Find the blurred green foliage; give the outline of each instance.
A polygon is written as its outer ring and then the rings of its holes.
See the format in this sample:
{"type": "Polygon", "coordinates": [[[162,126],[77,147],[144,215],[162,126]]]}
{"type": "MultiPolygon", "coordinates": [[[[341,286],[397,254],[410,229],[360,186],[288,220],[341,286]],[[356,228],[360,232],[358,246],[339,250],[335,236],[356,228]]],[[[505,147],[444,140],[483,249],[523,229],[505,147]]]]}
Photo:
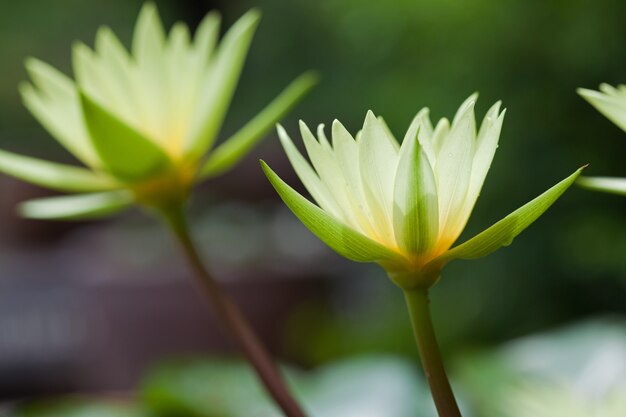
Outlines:
{"type": "MultiPolygon", "coordinates": [[[[510,342],[496,349],[465,353],[450,367],[454,386],[460,398],[465,417],[552,417],[556,416],[581,417],[620,417],[626,409],[626,399],[623,395],[626,383],[626,321],[606,318],[582,323],[566,328],[510,342]]],[[[142,417],[278,417],[282,415],[271,402],[247,365],[239,361],[210,359],[188,359],[171,361],[159,365],[147,374],[138,395],[140,406],[85,402],[64,400],[54,406],[44,403],[27,406],[11,417],[142,417]]],[[[368,356],[352,358],[324,366],[312,371],[284,369],[295,393],[311,417],[434,417],[436,413],[426,385],[412,361],[386,356],[368,356]]]]}

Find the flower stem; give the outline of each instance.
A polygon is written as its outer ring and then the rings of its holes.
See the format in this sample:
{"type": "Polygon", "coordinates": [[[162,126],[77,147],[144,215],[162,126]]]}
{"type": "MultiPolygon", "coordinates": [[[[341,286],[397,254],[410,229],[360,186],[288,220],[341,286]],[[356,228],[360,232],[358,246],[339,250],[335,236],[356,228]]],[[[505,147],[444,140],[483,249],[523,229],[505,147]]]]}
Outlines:
{"type": "Polygon", "coordinates": [[[455,399],[443,365],[439,349],[435,335],[430,314],[428,292],[424,289],[411,289],[404,292],[407,305],[421,360],[431,391],[438,413],[440,417],[462,417],[455,399]]]}
{"type": "Polygon", "coordinates": [[[282,410],[287,417],[305,417],[304,413],[287,388],[282,377],[265,349],[241,311],[233,301],[221,288],[209,273],[201,259],[190,235],[189,230],[182,207],[178,205],[159,210],[174,235],[186,258],[202,290],[207,297],[223,325],[237,343],[263,383],[267,391],[282,410]]]}

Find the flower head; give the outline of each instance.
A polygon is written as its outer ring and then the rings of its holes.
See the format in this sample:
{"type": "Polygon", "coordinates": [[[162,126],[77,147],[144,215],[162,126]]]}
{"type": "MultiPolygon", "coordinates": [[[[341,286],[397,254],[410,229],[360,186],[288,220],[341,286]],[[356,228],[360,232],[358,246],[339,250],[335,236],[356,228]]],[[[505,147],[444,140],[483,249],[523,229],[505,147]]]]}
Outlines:
{"type": "Polygon", "coordinates": [[[97,32],[94,49],[78,42],[73,49],[74,80],[35,58],[27,59],[26,66],[32,81],[21,86],[20,91],[25,105],[44,127],[87,168],[63,165],[0,151],[0,171],[34,183],[64,191],[97,193],[28,202],[23,207],[24,214],[33,217],[74,217],[100,215],[136,202],[148,205],[166,204],[168,200],[183,200],[195,182],[224,172],[238,161],[315,83],[315,77],[308,73],[298,79],[247,125],[206,157],[215,141],[230,102],[260,15],[255,9],[247,13],[234,24],[218,44],[220,17],[215,13],[208,14],[192,37],[187,26],[179,22],[166,34],[154,5],[148,2],[140,13],[129,53],[109,28],[103,27],[97,32]]]}
{"type": "Polygon", "coordinates": [[[451,123],[443,118],[434,127],[428,116],[428,109],[423,109],[415,116],[400,146],[382,119],[368,111],[362,130],[354,137],[336,120],[332,127],[332,142],[327,139],[321,124],[317,131],[317,139],[304,123],[300,124],[301,132],[312,166],[300,154],[283,128],[279,126],[279,136],[290,161],[305,186],[320,207],[311,204],[282,181],[267,165],[263,164],[265,172],[282,198],[295,214],[320,238],[339,253],[355,261],[376,262],[385,268],[393,280],[402,287],[430,286],[438,279],[442,265],[455,258],[474,258],[486,255],[501,246],[509,244],[513,238],[537,218],[571,185],[579,171],[466,243],[450,249],[465,227],[481,189],[497,147],[504,114],[499,102],[493,105],[477,130],[474,114],[475,94],[461,105],[451,123]]]}
{"type": "MultiPolygon", "coordinates": [[[[626,85],[620,85],[616,88],[606,84],[600,84],[600,91],[596,91],[587,89],[578,89],[578,93],[597,109],[601,113],[623,130],[626,131],[626,85]]],[[[626,178],[596,177],[582,177],[578,180],[578,184],[586,188],[618,194],[626,195],[626,178]]]]}

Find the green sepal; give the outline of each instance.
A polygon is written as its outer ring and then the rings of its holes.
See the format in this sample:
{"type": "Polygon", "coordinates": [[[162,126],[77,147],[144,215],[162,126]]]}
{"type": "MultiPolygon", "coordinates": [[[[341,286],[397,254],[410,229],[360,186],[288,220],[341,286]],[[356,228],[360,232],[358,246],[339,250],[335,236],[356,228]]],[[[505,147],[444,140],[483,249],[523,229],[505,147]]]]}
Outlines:
{"type": "Polygon", "coordinates": [[[0,150],[0,171],[6,174],[37,185],[60,191],[71,192],[92,192],[110,190],[120,187],[114,180],[104,175],[96,173],[87,169],[43,160],[0,150]]]}
{"type": "Polygon", "coordinates": [[[124,181],[135,181],[144,179],[165,169],[170,163],[169,157],[156,143],[109,112],[81,91],[80,96],[84,116],[89,135],[95,148],[107,171],[117,178],[124,181]]]}
{"type": "Polygon", "coordinates": [[[306,227],[333,250],[348,259],[359,262],[372,262],[387,261],[401,263],[405,260],[401,255],[393,251],[365,236],[340,222],[302,196],[278,177],[265,162],[261,161],[262,167],[266,175],[284,202],[306,227]]]}
{"type": "Polygon", "coordinates": [[[427,265],[442,265],[454,259],[476,259],[487,255],[502,247],[511,244],[513,239],[542,215],[575,181],[585,167],[582,167],[566,178],[539,196],[527,203],[479,234],[465,242],[453,248],[436,258],[427,265]]]}
{"type": "Polygon", "coordinates": [[[200,179],[215,177],[227,171],[248,153],[253,146],[301,100],[318,82],[318,75],[313,72],[307,72],[296,79],[259,113],[243,127],[213,151],[200,172],[200,179]]]}
{"type": "Polygon", "coordinates": [[[19,205],[18,210],[23,217],[34,219],[51,220],[80,220],[104,217],[118,212],[130,206],[133,202],[133,198],[131,192],[125,191],[114,191],[98,193],[64,196],[52,197],[30,200],[19,205]]]}

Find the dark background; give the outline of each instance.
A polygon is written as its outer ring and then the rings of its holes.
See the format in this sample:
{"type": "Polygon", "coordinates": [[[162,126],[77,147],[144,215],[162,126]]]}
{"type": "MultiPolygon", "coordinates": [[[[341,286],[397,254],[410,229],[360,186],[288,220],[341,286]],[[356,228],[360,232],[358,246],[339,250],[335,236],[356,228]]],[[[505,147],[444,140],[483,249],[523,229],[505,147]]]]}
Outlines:
{"type": "MultiPolygon", "coordinates": [[[[588,162],[587,175],[625,176],[626,141],[623,133],[574,93],[577,87],[596,88],[601,81],[616,84],[626,81],[626,2],[615,0],[582,1],[506,0],[449,1],[289,0],[234,1],[156,1],[167,28],[179,19],[194,27],[209,9],[221,10],[225,29],[250,7],[259,7],[264,14],[221,137],[233,133],[296,76],[309,68],[321,72],[322,82],[282,123],[296,139],[298,118],[312,125],[340,120],[352,131],[359,129],[368,108],[383,116],[397,136],[401,136],[418,109],[429,105],[433,118],[450,117],[467,95],[479,90],[478,119],[494,101],[501,99],[508,110],[496,157],[462,242],[588,162]]],[[[38,222],[17,219],[14,205],[27,198],[51,193],[4,176],[0,180],[0,397],[8,398],[73,391],[117,391],[132,388],[145,368],[164,357],[202,352],[231,352],[231,346],[209,315],[165,230],[138,210],[104,221],[89,223],[38,222]]],[[[190,208],[195,234],[215,272],[241,304],[274,352],[282,359],[307,368],[359,353],[416,355],[401,296],[377,266],[353,264],[330,252],[299,224],[278,199],[257,165],[262,157],[290,183],[300,186],[273,133],[232,172],[199,187],[190,208]]],[[[573,188],[543,217],[511,245],[480,261],[452,263],[432,293],[434,315],[444,353],[452,358],[470,349],[494,346],[506,340],[593,317],[626,314],[626,199],[573,188]]],[[[73,161],[21,106],[16,85],[27,78],[22,61],[33,55],[70,74],[71,43],[79,39],[91,44],[99,25],[110,25],[127,46],[141,2],[125,0],[34,0],[0,3],[0,147],[59,161],[73,161]]]]}

